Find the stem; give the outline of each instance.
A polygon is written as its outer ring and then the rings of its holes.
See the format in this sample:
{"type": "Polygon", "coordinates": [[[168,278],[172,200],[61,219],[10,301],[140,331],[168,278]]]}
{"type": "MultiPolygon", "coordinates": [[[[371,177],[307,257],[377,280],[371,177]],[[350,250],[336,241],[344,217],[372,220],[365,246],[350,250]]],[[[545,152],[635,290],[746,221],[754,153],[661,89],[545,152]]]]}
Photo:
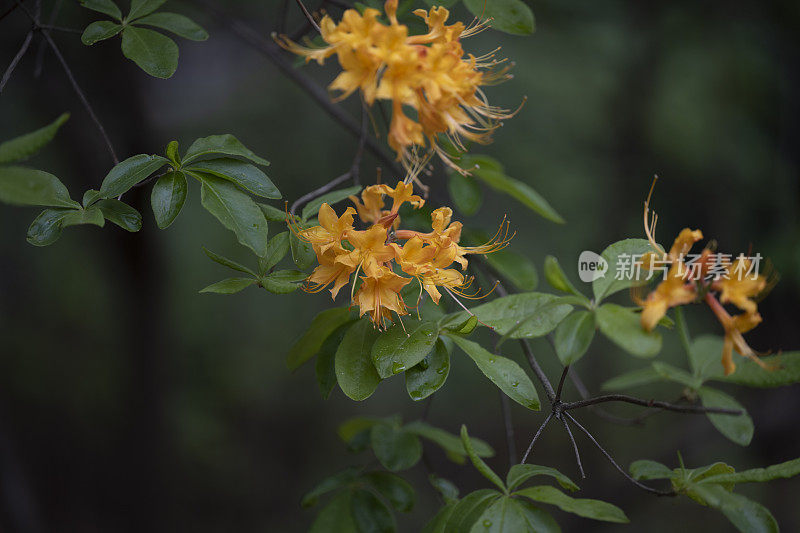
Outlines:
{"type": "Polygon", "coordinates": [[[579,451],[575,440],[571,430],[564,417],[560,417],[572,444],[580,475],[582,479],[585,479],[586,477],[582,464],[579,451]]]}
{"type": "Polygon", "coordinates": [[[328,192],[338,185],[350,179],[351,175],[351,171],[348,171],[334,179],[317,189],[312,191],[301,197],[293,203],[290,209],[290,214],[294,215],[297,208],[301,205],[328,192]]]}
{"type": "Polygon", "coordinates": [[[18,2],[17,3],[13,5],[0,15],[0,20],[4,19],[6,17],[15,11],[22,1],[23,3],[27,0],[21,0],[21,2],[18,2]]]}
{"type": "MultiPolygon", "coordinates": [[[[642,425],[642,416],[633,418],[627,418],[614,415],[595,405],[588,407],[592,412],[602,419],[615,424],[628,426],[637,425],[642,425]]],[[[571,368],[569,374],[570,378],[581,397],[585,400],[591,397],[590,393],[574,368],[571,368]]],[[[656,413],[654,412],[648,412],[648,415],[656,413]]]]}
{"type": "Polygon", "coordinates": [[[611,456],[597,441],[591,433],[584,427],[568,412],[564,412],[564,416],[570,419],[593,443],[620,473],[631,482],[638,487],[648,492],[661,496],[674,496],[677,494],[673,491],[662,491],[645,485],[631,477],[611,456]]]}
{"type": "Polygon", "coordinates": [[[27,34],[20,49],[14,57],[0,80],[0,94],[2,92],[19,62],[27,51],[31,43],[33,36],[33,29],[27,33],[27,34]]]}
{"type": "Polygon", "coordinates": [[[299,6],[307,20],[314,28],[318,33],[321,33],[321,30],[319,26],[313,18],[311,14],[304,5],[301,0],[296,0],[297,5],[299,6]]]}
{"type": "Polygon", "coordinates": [[[570,368],[570,364],[564,367],[562,372],[556,392],[555,400],[558,401],[561,399],[564,382],[570,368]]]}
{"type": "Polygon", "coordinates": [[[566,411],[602,403],[613,402],[624,402],[651,408],[657,408],[669,411],[691,414],[703,414],[710,413],[732,415],[740,415],[744,413],[741,410],[698,406],[681,406],[662,401],[652,400],[645,400],[626,395],[616,394],[605,395],[574,402],[567,402],[562,405],[562,409],[566,411]]]}
{"type": "Polygon", "coordinates": [[[505,393],[501,390],[499,390],[500,397],[506,436],[506,441],[509,458],[509,466],[515,466],[517,453],[514,435],[514,430],[509,400],[505,393]]]}
{"type": "MultiPolygon", "coordinates": [[[[47,44],[43,39],[39,45],[37,52],[36,60],[34,70],[34,76],[37,80],[41,75],[43,67],[44,58],[47,47],[47,44]]],[[[48,25],[54,25],[63,3],[63,0],[56,0],[52,7],[48,21],[48,25]]]]}
{"type": "Polygon", "coordinates": [[[675,321],[681,344],[687,356],[689,355],[691,342],[687,324],[684,316],[683,309],[679,306],[675,306],[675,321]]]}
{"type": "Polygon", "coordinates": [[[552,412],[547,415],[547,416],[543,422],[539,427],[529,445],[521,461],[521,465],[525,463],[528,457],[531,452],[533,446],[536,441],[553,416],[552,412]]]}
{"type": "MultiPolygon", "coordinates": [[[[200,5],[216,18],[220,20],[238,37],[261,53],[268,59],[288,78],[297,84],[302,89],[331,117],[355,137],[360,135],[361,127],[353,118],[340,107],[334,104],[326,91],[284,57],[281,49],[274,41],[264,38],[260,32],[223,12],[211,0],[193,0],[196,4],[200,5]]],[[[405,174],[396,162],[383,152],[382,148],[374,138],[367,136],[365,140],[366,148],[391,169],[397,176],[405,174]]]]}

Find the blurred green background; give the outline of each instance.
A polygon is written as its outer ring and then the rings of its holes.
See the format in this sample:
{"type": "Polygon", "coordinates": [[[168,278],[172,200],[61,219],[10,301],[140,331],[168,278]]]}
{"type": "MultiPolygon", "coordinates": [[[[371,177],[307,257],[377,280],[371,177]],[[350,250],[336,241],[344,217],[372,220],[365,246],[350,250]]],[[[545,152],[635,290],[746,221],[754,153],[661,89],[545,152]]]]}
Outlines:
{"type": "MultiPolygon", "coordinates": [[[[202,254],[201,245],[244,262],[249,254],[201,207],[196,187],[176,223],[163,233],[153,223],[146,191],[140,189],[126,198],[143,212],[146,224],[138,235],[115,228],[71,227],[57,244],[40,250],[25,243],[25,232],[36,210],[0,207],[0,528],[4,531],[303,531],[314,515],[299,508],[300,496],[325,475],[370,458],[349,455],[334,431],[349,416],[402,414],[407,421],[420,417],[424,407],[409,400],[400,377],[386,381],[371,399],[358,405],[336,391],[328,401],[321,400],[311,365],[291,375],[285,368],[284,353],[315,313],[332,303],[325,295],[276,296],[252,289],[231,297],[197,294],[199,289],[229,274],[202,254]]],[[[797,349],[800,282],[798,57],[799,5],[795,2],[532,1],[538,28],[532,37],[515,37],[488,31],[464,44],[478,54],[498,46],[515,62],[514,80],[488,91],[492,103],[513,109],[527,95],[525,108],[497,132],[494,145],[478,149],[504,162],[508,173],[538,189],[569,222],[562,226],[549,223],[510,200],[487,191],[483,211],[465,223],[490,229],[507,213],[517,234],[512,247],[541,265],[545,254],[555,254],[575,282],[578,253],[642,234],[641,211],[653,174],[661,176],[653,204],[660,215],[659,240],[668,244],[683,226],[697,227],[731,253],[757,251],[771,259],[783,280],[760,308],[765,322],[747,337],[757,350],[797,349]]],[[[212,35],[205,44],[180,40],[180,67],[170,81],[152,79],[122,57],[117,39],[86,49],[74,34],[57,34],[57,39],[121,155],[159,152],[174,138],[185,148],[195,137],[230,132],[272,163],[268,173],[290,201],[347,170],[357,143],[263,57],[194,5],[175,0],[166,6],[202,22],[212,35]]],[[[798,456],[800,391],[796,386],[767,391],[730,389],[755,419],[756,435],[747,449],[725,440],[703,416],[663,414],[650,418],[644,428],[612,426],[586,411],[580,418],[624,465],[643,457],[676,466],[676,448],[690,466],[722,459],[742,469],[775,463],[798,456]]],[[[42,76],[34,77],[35,53],[25,58],[0,98],[0,140],[43,126],[66,110],[73,117],[34,164],[59,176],[76,196],[100,183],[111,164],[98,135],[51,53],[45,52],[42,76]]],[[[686,502],[652,497],[627,483],[586,440],[578,436],[588,476],[582,496],[608,499],[624,509],[634,523],[627,531],[675,531],[677,515],[684,531],[726,531],[731,528],[721,515],[686,502]]],[[[455,433],[463,422],[499,452],[490,464],[503,471],[508,463],[497,391],[467,358],[456,352],[449,381],[432,402],[429,421],[455,433]]],[[[577,367],[591,391],[616,373],[645,364],[599,339],[577,367]]],[[[785,531],[800,531],[796,479],[741,489],[771,509],[785,531]]],[[[551,425],[531,459],[578,477],[566,434],[551,425]]],[[[219,3],[267,35],[278,28],[283,0],[219,3]]],[[[401,531],[414,531],[435,512],[438,501],[421,467],[411,473],[419,492],[414,517],[401,517],[401,531]]],[[[9,64],[30,25],[20,12],[0,21],[0,66],[9,64]]],[[[439,449],[429,449],[434,466],[466,492],[483,484],[473,469],[449,463],[439,449]]],[[[517,448],[523,450],[544,415],[513,407],[517,448]]],[[[553,512],[565,531],[618,531],[623,529],[553,512]]],[[[67,1],[57,24],[80,28],[97,17],[67,1]]],[[[704,308],[687,311],[692,333],[721,332],[704,308]]],[[[559,374],[558,364],[546,341],[532,344],[551,377],[559,374]]],[[[662,359],[686,366],[673,335],[667,334],[662,359]]],[[[334,68],[310,66],[305,70],[323,85],[334,77],[334,68]]],[[[665,384],[640,393],[669,400],[680,392],[665,384]]],[[[364,182],[372,181],[377,161],[367,156],[361,169],[364,182]]],[[[289,3],[289,31],[303,25],[293,1],[289,3]]],[[[447,194],[439,173],[430,180],[438,199],[447,194]]],[[[353,97],[342,105],[357,114],[357,101],[353,97]]],[[[3,0],[0,13],[15,2],[3,0]]]]}

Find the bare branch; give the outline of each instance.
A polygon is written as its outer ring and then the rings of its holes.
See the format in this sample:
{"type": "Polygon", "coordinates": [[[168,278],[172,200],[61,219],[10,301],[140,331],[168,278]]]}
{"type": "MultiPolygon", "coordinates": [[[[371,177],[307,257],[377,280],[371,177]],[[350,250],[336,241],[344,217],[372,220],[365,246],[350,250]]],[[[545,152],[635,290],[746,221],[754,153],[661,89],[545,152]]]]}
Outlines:
{"type": "Polygon", "coordinates": [[[14,57],[0,80],[0,94],[2,92],[18,64],[27,51],[31,43],[33,36],[33,29],[27,33],[27,34],[20,49],[14,57]]]}
{"type": "Polygon", "coordinates": [[[631,482],[638,487],[648,492],[661,496],[673,496],[677,494],[672,490],[666,491],[655,489],[644,484],[635,479],[628,474],[611,456],[597,441],[591,433],[584,427],[568,412],[562,413],[573,422],[594,444],[620,473],[631,482]]]}
{"type": "Polygon", "coordinates": [[[565,411],[598,404],[610,402],[621,402],[633,404],[651,408],[657,408],[669,411],[691,414],[702,414],[711,413],[737,416],[743,414],[742,410],[696,406],[681,406],[662,401],[652,400],[645,400],[626,395],[615,394],[591,398],[584,400],[564,403],[562,407],[565,411]]]}
{"type": "Polygon", "coordinates": [[[570,366],[568,365],[564,367],[562,372],[556,392],[555,400],[560,401],[562,394],[563,387],[564,383],[566,377],[569,372],[570,366]]]}
{"type": "Polygon", "coordinates": [[[521,461],[521,465],[525,463],[531,451],[534,444],[539,437],[542,432],[552,418],[554,413],[550,412],[547,416],[543,422],[539,427],[529,445],[521,461]]]}
{"type": "Polygon", "coordinates": [[[348,171],[315,190],[312,191],[301,197],[293,203],[290,209],[290,213],[294,215],[298,207],[303,204],[328,192],[338,185],[350,179],[351,175],[351,171],[348,171]]]}
{"type": "Polygon", "coordinates": [[[575,440],[571,430],[565,418],[563,416],[559,417],[559,418],[563,424],[572,444],[579,472],[582,479],[585,479],[586,477],[582,464],[580,454],[575,440]]]}
{"type": "MultiPolygon", "coordinates": [[[[628,426],[639,425],[643,425],[643,419],[652,414],[654,414],[658,411],[651,411],[647,412],[642,416],[630,418],[620,417],[607,412],[598,405],[588,406],[588,409],[602,419],[615,424],[628,426]]],[[[571,368],[569,374],[570,378],[581,397],[585,400],[591,397],[590,393],[574,368],[571,368]]]]}
{"type": "Polygon", "coordinates": [[[302,2],[301,0],[296,0],[297,5],[299,6],[307,20],[314,28],[318,33],[321,33],[321,29],[310,13],[302,2]]]}

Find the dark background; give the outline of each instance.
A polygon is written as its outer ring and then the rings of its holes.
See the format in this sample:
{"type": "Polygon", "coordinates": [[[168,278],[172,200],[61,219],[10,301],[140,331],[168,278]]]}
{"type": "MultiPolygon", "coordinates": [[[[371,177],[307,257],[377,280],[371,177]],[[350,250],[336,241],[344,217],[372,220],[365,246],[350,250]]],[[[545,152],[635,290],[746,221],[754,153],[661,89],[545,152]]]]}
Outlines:
{"type": "MultiPolygon", "coordinates": [[[[229,274],[205,257],[200,246],[249,262],[248,253],[200,206],[198,189],[192,188],[185,210],[167,232],[155,228],[144,188],[126,197],[144,213],[143,231],[130,235],[113,226],[68,228],[57,244],[40,250],[25,243],[25,232],[36,210],[0,207],[0,524],[3,531],[301,531],[314,515],[299,508],[299,499],[316,481],[346,465],[369,460],[347,454],[334,429],[349,416],[402,414],[407,421],[420,417],[424,407],[409,400],[400,378],[388,380],[370,400],[358,405],[336,391],[327,402],[320,398],[311,365],[291,375],[283,364],[287,347],[329,298],[298,293],[281,297],[252,289],[232,297],[197,294],[200,288],[229,274]]],[[[524,110],[497,133],[495,145],[479,149],[503,161],[509,174],[537,188],[569,222],[561,227],[545,221],[507,199],[487,191],[484,209],[466,224],[491,228],[507,213],[518,233],[512,247],[541,265],[545,254],[556,254],[572,278],[580,250],[601,250],[616,239],[642,236],[641,210],[653,173],[661,176],[653,204],[660,215],[659,240],[667,244],[683,226],[698,227],[732,254],[752,248],[771,259],[783,280],[760,308],[765,322],[747,337],[757,350],[796,349],[800,260],[798,213],[798,4],[794,2],[538,2],[533,3],[538,29],[531,38],[487,32],[465,43],[468,50],[483,53],[499,45],[516,64],[513,81],[488,91],[493,103],[513,108],[527,95],[524,110]]],[[[117,38],[86,49],[77,34],[59,33],[55,37],[122,156],[160,152],[174,138],[185,148],[195,137],[230,132],[272,163],[268,173],[290,201],[347,170],[357,143],[264,57],[194,5],[173,0],[165,8],[192,16],[207,27],[212,37],[202,44],[180,40],[180,67],[170,81],[152,79],[121,55],[117,38]]],[[[647,457],[677,466],[676,449],[691,467],[722,459],[740,469],[772,464],[798,456],[800,391],[796,386],[773,390],[723,388],[741,400],[756,421],[756,435],[747,449],[727,441],[701,416],[660,414],[643,428],[611,426],[587,412],[580,418],[623,464],[647,457]]],[[[73,117],[33,164],[60,176],[76,198],[98,185],[112,164],[101,140],[49,51],[40,78],[34,78],[35,52],[24,59],[0,99],[0,140],[33,130],[69,110],[73,117]]],[[[643,493],[628,483],[579,435],[588,477],[580,494],[612,501],[626,511],[636,531],[726,531],[732,528],[721,515],[683,500],[665,500],[643,493]]],[[[430,422],[456,433],[462,422],[499,451],[490,464],[503,472],[508,464],[497,390],[461,354],[455,354],[448,383],[431,404],[430,422]]],[[[740,489],[770,508],[786,532],[800,529],[796,479],[740,489]]],[[[646,365],[599,339],[577,367],[591,389],[620,371],[646,365]]],[[[565,433],[552,425],[531,460],[578,476],[565,433]]],[[[218,2],[266,35],[278,28],[279,2],[218,2]]],[[[437,500],[420,466],[411,473],[419,492],[415,514],[401,519],[401,530],[415,531],[436,510],[437,500]]],[[[0,66],[10,63],[30,25],[19,11],[0,21],[0,66]]],[[[438,449],[429,449],[435,467],[466,491],[483,485],[475,470],[449,463],[438,449]]],[[[544,415],[513,407],[518,447],[523,449],[544,415]]],[[[565,531],[615,531],[623,529],[553,511],[565,531]]],[[[67,1],[57,24],[79,28],[100,17],[67,1]]],[[[722,333],[705,308],[687,310],[691,331],[722,333]]],[[[686,367],[673,334],[667,333],[662,359],[686,367]]],[[[532,344],[551,377],[560,371],[546,342],[532,344]]],[[[305,70],[323,85],[332,80],[335,70],[313,66],[305,70]]],[[[661,385],[640,393],[669,400],[681,391],[661,385]]],[[[361,170],[365,181],[372,181],[377,161],[367,156],[361,170]]],[[[290,2],[289,31],[303,24],[290,2]]],[[[430,181],[442,197],[440,176],[430,181]]],[[[0,0],[0,13],[15,2],[0,0]]],[[[355,97],[343,105],[355,112],[355,97]]]]}

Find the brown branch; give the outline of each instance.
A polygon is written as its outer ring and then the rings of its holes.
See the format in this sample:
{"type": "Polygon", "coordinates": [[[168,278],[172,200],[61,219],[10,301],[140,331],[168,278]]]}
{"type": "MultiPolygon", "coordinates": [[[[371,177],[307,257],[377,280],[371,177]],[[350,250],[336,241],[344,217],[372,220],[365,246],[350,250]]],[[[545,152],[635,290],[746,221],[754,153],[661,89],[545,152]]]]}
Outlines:
{"type": "Polygon", "coordinates": [[[27,51],[32,41],[34,31],[30,30],[27,34],[20,49],[14,57],[0,80],[0,94],[2,92],[18,64],[27,51]]]}
{"type": "Polygon", "coordinates": [[[696,406],[681,406],[662,401],[652,400],[645,400],[626,395],[618,394],[613,394],[595,397],[584,400],[563,403],[562,409],[566,411],[608,402],[621,402],[653,408],[657,408],[669,411],[690,414],[702,414],[711,413],[737,416],[743,414],[742,410],[696,406]]]}

